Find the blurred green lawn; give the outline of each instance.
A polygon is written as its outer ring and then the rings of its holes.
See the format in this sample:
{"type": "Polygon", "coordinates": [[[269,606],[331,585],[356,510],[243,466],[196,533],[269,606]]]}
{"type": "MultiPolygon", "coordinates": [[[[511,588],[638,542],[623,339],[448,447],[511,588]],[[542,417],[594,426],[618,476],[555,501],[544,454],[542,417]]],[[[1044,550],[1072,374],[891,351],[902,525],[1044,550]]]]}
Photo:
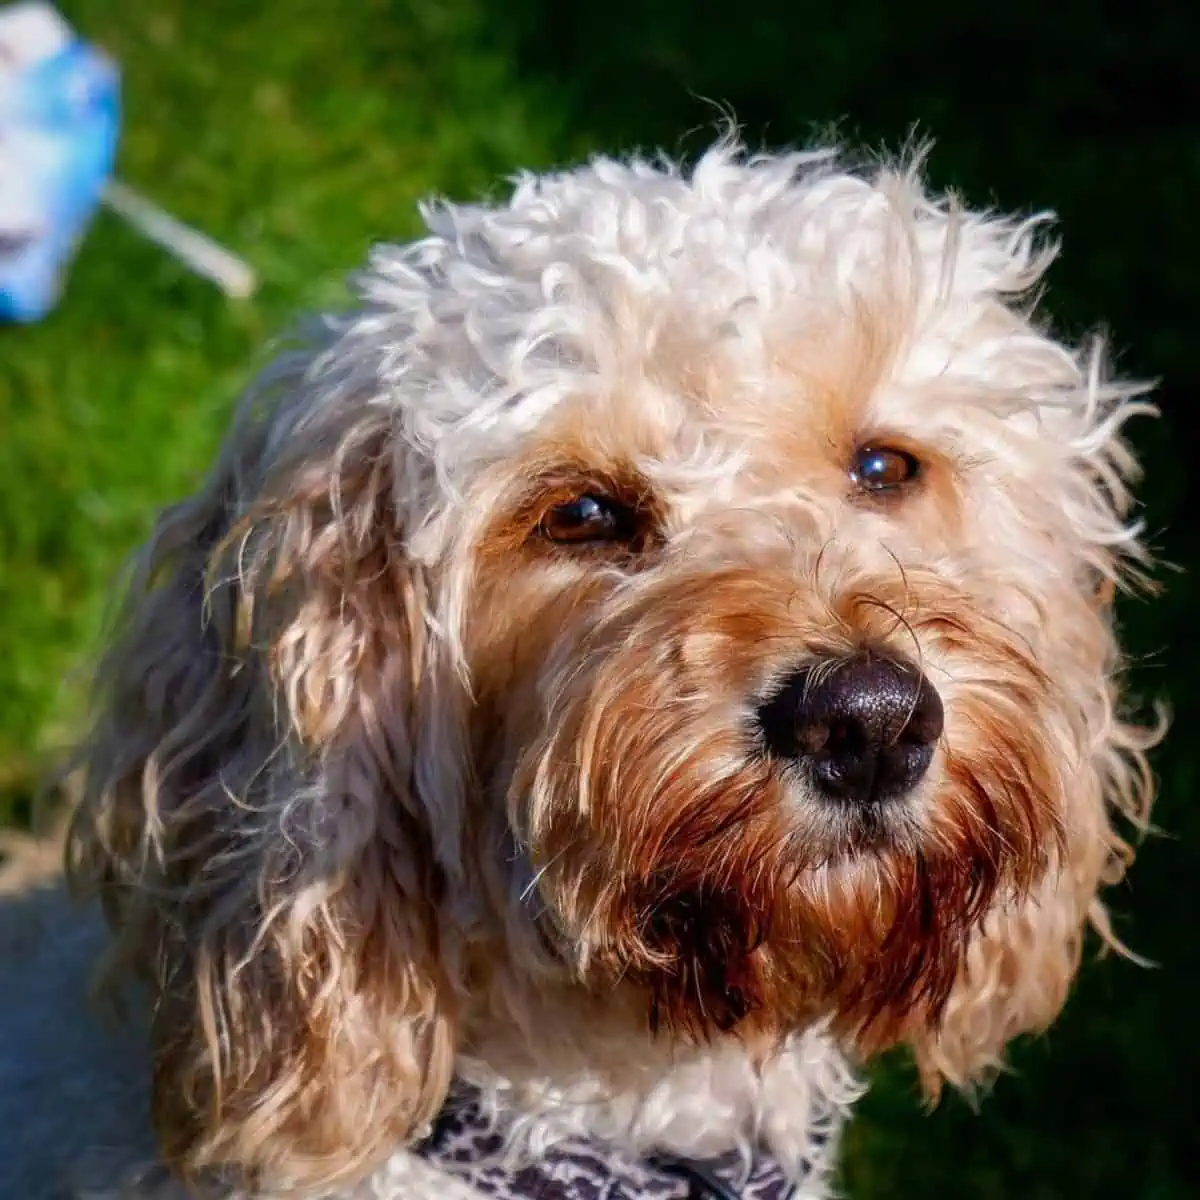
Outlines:
{"type": "Polygon", "coordinates": [[[115,55],[123,67],[125,116],[120,177],[251,259],[265,284],[252,304],[232,304],[104,213],[81,250],[62,308],[40,327],[0,330],[0,651],[6,682],[0,690],[0,781],[7,775],[12,789],[71,723],[79,688],[62,684],[93,639],[115,569],[162,502],[189,486],[212,453],[234,393],[265,344],[297,309],[327,303],[374,239],[408,237],[415,228],[415,200],[433,190],[466,195],[494,186],[519,164],[542,165],[562,143],[552,112],[533,87],[517,87],[506,59],[484,46],[477,0],[415,0],[399,5],[356,0],[352,3],[188,4],[181,0],[82,0],[63,9],[81,31],[115,55]]]}
{"type": "MultiPolygon", "coordinates": [[[[848,115],[851,131],[896,145],[918,117],[942,140],[934,168],[978,200],[1061,208],[1068,238],[1059,311],[1068,324],[1112,318],[1130,370],[1167,376],[1168,421],[1140,437],[1151,464],[1150,523],[1174,561],[1191,563],[1197,542],[1187,518],[1195,491],[1181,449],[1195,367],[1197,244],[1190,217],[1200,173],[1200,118],[1180,98],[1130,133],[1134,102],[1120,64],[1166,88],[1198,31],[1183,7],[1141,12],[1133,29],[1101,24],[1076,0],[1043,17],[1032,2],[970,22],[954,7],[924,9],[926,27],[882,2],[820,8],[769,2],[734,24],[715,0],[640,6],[626,0],[587,10],[535,0],[366,0],[188,4],[181,0],[79,0],[62,6],[72,22],[122,62],[126,108],[120,176],[252,260],[265,282],[254,302],[233,305],[104,214],[83,246],[61,308],[42,325],[0,332],[0,820],[25,821],[36,772],[79,720],[77,671],[93,645],[122,558],[146,530],[156,507],[187,489],[211,456],[238,386],[294,312],[331,301],[372,240],[410,235],[416,198],[433,190],[463,196],[502,187],[505,174],[635,142],[667,144],[714,116],[693,94],[732,100],[756,139],[803,141],[813,124],[848,115]],[[1002,106],[985,83],[989,50],[1008,56],[1002,106]]],[[[1188,584],[1173,579],[1165,602],[1126,614],[1143,691],[1172,691],[1184,734],[1158,761],[1165,785],[1159,820],[1179,840],[1154,842],[1118,901],[1120,930],[1164,965],[1152,973],[1114,962],[1087,969],[1068,1016],[1045,1041],[1017,1049],[1014,1071],[975,1114],[954,1097],[927,1117],[903,1064],[884,1070],[847,1140],[846,1190],[851,1197],[1114,1197],[1165,1200],[1200,1194],[1192,1153],[1191,1081],[1200,1066],[1191,1008],[1198,978],[1196,817],[1189,804],[1198,752],[1186,739],[1195,651],[1188,584]]]]}

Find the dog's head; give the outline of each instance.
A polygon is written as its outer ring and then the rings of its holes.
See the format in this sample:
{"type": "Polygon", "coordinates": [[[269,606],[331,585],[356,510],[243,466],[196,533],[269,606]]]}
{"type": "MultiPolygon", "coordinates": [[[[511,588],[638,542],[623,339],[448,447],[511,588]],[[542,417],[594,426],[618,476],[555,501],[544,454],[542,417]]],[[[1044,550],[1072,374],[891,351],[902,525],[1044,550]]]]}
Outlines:
{"type": "Polygon", "coordinates": [[[747,159],[720,145],[693,172],[612,162],[520,184],[507,207],[431,207],[424,241],[377,252],[353,314],[327,322],[256,387],[206,488],[164,515],[138,567],[124,627],[101,675],[102,700],[73,847],[78,873],[101,880],[126,952],[155,977],[159,1125],[173,1159],[319,1180],[354,1171],[408,1135],[440,1107],[457,1052],[504,1028],[528,1039],[537,996],[622,1011],[628,1039],[777,1038],[821,1020],[863,1053],[908,1040],[929,1076],[963,1083],[996,1062],[1005,1041],[1052,1018],[1062,1003],[1088,916],[1105,928],[1096,893],[1127,856],[1109,812],[1141,817],[1149,798],[1142,733],[1119,720],[1111,592],[1144,561],[1135,530],[1124,523],[1132,461],[1119,436],[1139,389],[1105,379],[1099,351],[1066,348],[1034,322],[1028,297],[1052,256],[1036,219],[1012,222],[927,197],[914,168],[853,173],[825,154],[747,159]]]}

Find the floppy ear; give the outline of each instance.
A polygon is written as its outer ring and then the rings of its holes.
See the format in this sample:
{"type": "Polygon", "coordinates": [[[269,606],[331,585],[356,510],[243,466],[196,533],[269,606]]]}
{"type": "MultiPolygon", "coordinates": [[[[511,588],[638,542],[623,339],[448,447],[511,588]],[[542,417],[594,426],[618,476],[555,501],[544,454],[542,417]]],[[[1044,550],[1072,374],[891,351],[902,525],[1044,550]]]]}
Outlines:
{"type": "Polygon", "coordinates": [[[936,1098],[944,1081],[963,1089],[988,1080],[1002,1064],[1005,1046],[1018,1035],[1045,1030],[1059,1015],[1079,966],[1089,923],[1107,946],[1133,958],[1112,932],[1100,889],[1120,881],[1133,857],[1133,848],[1114,827],[1114,818],[1125,818],[1144,831],[1153,797],[1153,780],[1144,754],[1162,732],[1126,724],[1118,718],[1118,656],[1111,615],[1114,587],[1107,578],[1094,597],[1079,598],[1076,610],[1058,608],[1059,618],[1072,631],[1071,658],[1054,674],[1069,691],[1068,703],[1079,709],[1079,762],[1070,766],[1063,780],[1063,853],[1025,899],[1018,903],[999,901],[969,945],[963,967],[938,1026],[917,1035],[912,1044],[926,1093],[936,1098]]]}
{"type": "Polygon", "coordinates": [[[442,1106],[453,1063],[454,1023],[437,919],[442,881],[434,865],[428,814],[420,800],[418,682],[426,668],[427,576],[407,558],[394,495],[398,464],[390,413],[351,395],[310,401],[299,375],[269,411],[240,421],[210,482],[196,497],[165,513],[137,564],[118,639],[99,673],[100,715],[85,754],[87,792],[73,824],[70,854],[73,877],[99,887],[116,930],[113,969],[132,966],[149,976],[156,994],[153,1040],[156,1123],[167,1161],[187,1175],[225,1169],[280,1186],[318,1185],[357,1174],[413,1135],[442,1106]]]}

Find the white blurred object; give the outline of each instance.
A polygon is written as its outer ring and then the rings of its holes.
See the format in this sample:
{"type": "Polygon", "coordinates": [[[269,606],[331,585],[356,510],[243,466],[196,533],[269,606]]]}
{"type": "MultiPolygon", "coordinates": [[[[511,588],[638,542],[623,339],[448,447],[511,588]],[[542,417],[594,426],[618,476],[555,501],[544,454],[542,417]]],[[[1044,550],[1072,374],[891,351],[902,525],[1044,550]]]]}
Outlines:
{"type": "Polygon", "coordinates": [[[79,38],[52,5],[36,0],[24,0],[0,9],[0,320],[35,321],[46,315],[58,300],[66,268],[100,201],[194,272],[214,282],[230,297],[248,297],[256,288],[256,275],[245,261],[111,177],[120,124],[119,77],[115,62],[79,38]]]}
{"type": "Polygon", "coordinates": [[[0,10],[0,61],[6,69],[16,72],[49,58],[65,49],[75,39],[70,27],[51,5],[33,0],[28,0],[0,10]]]}
{"type": "Polygon", "coordinates": [[[196,273],[212,280],[230,297],[245,298],[253,294],[257,285],[256,275],[248,263],[198,231],[184,224],[120,182],[113,180],[107,184],[103,193],[104,203],[148,239],[162,247],[196,273]]]}

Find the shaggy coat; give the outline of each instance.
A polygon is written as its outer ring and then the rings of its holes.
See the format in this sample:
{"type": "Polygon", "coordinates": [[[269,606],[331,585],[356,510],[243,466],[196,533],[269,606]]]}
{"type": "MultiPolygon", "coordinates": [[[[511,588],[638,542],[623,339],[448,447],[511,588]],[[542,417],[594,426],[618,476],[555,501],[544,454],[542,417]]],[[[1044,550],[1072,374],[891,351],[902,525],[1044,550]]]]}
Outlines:
{"type": "Polygon", "coordinates": [[[122,617],[96,681],[96,721],[80,760],[83,794],[68,835],[69,876],[105,909],[70,914],[58,883],[16,885],[0,948],[0,1157],[14,1196],[173,1196],[190,1179],[202,1195],[317,1195],[395,1200],[460,1194],[406,1150],[439,1112],[455,1077],[479,1087],[514,1155],[575,1135],[696,1156],[764,1147],[819,1197],[832,1160],[830,1135],[859,1091],[857,1065],[886,1046],[910,1045],[929,1091],[986,1078],[1013,1037],[1049,1024],[1064,1003],[1088,922],[1112,940],[1099,894],[1131,857],[1113,817],[1144,823],[1152,791],[1143,755],[1152,734],[1122,721],[1111,596],[1146,568],[1137,526],[1126,522],[1134,464],[1120,434],[1145,388],[1108,378],[1099,345],[1063,345],[1035,315],[1035,291],[1054,254],[1044,215],[1012,220],[927,193],[918,162],[857,167],[831,151],[752,156],[723,141],[686,172],[669,162],[608,161],[519,182],[507,204],[425,206],[425,237],[374,251],[352,308],[305,329],[252,387],[208,481],[162,516],[136,560],[122,617]],[[936,706],[936,722],[899,798],[834,804],[810,765],[846,730],[825,726],[790,757],[763,735],[764,713],[805,669],[803,693],[859,663],[882,662],[936,706]],[[84,1012],[85,975],[104,944],[103,987],[126,998],[126,1021],[105,1032],[84,1012]]]}

